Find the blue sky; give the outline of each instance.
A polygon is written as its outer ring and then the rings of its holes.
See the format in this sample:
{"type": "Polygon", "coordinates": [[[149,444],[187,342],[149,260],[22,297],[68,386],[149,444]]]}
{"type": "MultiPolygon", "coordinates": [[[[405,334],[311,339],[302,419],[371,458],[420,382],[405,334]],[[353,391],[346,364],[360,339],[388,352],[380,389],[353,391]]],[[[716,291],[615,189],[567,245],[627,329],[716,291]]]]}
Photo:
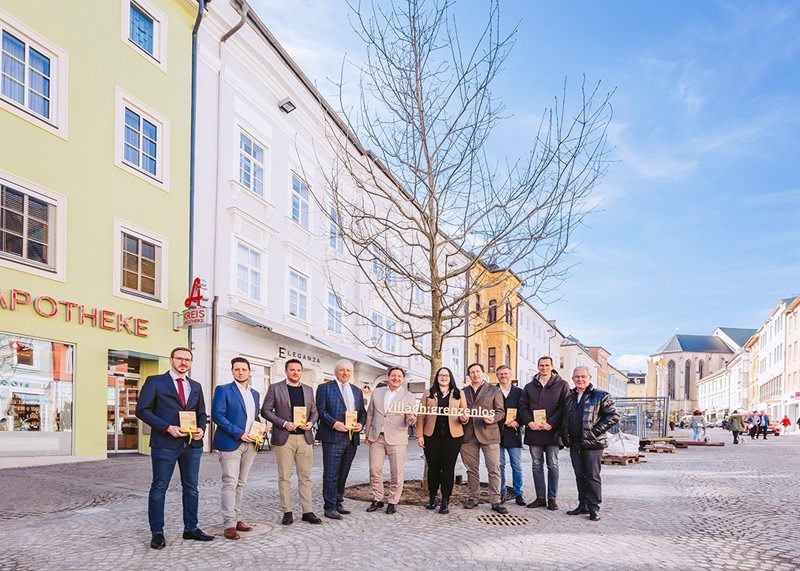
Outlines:
{"type": "MultiPolygon", "coordinates": [[[[507,32],[518,25],[517,41],[493,90],[514,116],[497,129],[493,152],[515,158],[529,148],[530,128],[568,81],[568,97],[575,97],[583,74],[590,83],[601,81],[605,90],[615,89],[613,120],[608,130],[613,163],[594,196],[600,207],[577,233],[570,278],[558,290],[558,299],[536,304],[563,332],[612,352],[611,362],[634,369],[678,328],[681,333],[710,334],[716,326],[758,328],[778,300],[800,291],[800,2],[624,1],[520,0],[501,2],[501,24],[507,32]]],[[[350,28],[343,1],[335,0],[250,0],[259,15],[325,95],[334,102],[329,78],[337,78],[344,55],[357,63],[363,50],[350,28]]],[[[479,25],[488,5],[484,0],[456,1],[458,24],[466,31],[479,25]]]]}

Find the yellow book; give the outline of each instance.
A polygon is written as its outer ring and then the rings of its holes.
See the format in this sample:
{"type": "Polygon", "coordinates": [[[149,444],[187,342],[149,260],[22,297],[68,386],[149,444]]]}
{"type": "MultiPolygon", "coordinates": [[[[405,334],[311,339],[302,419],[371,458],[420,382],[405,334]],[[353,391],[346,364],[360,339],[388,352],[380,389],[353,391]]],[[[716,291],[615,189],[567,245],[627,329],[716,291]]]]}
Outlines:
{"type": "Polygon", "coordinates": [[[510,408],[506,410],[506,417],[505,424],[507,425],[511,422],[515,421],[517,417],[517,409],[515,408],[510,408]]]}
{"type": "Polygon", "coordinates": [[[267,430],[266,424],[258,421],[254,421],[249,432],[249,436],[253,437],[254,439],[263,440],[267,430]]]}
{"type": "Polygon", "coordinates": [[[344,423],[348,430],[353,430],[358,422],[358,415],[357,411],[347,410],[345,414],[345,419],[344,423]]]}
{"type": "Polygon", "coordinates": [[[547,422],[546,411],[545,409],[534,409],[533,412],[533,421],[540,424],[547,422]]]}
{"type": "Polygon", "coordinates": [[[198,429],[197,424],[196,411],[179,411],[180,430],[185,433],[196,432],[198,429]]]}
{"type": "Polygon", "coordinates": [[[305,427],[307,420],[307,410],[305,406],[297,406],[293,408],[293,424],[297,427],[305,427]]]}

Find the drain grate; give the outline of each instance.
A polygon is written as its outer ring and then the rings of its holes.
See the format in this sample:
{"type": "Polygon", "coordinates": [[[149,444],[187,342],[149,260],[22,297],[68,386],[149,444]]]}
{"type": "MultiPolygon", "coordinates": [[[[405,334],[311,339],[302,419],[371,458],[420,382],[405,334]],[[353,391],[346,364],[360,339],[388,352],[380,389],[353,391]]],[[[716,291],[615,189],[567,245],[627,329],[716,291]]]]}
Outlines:
{"type": "Polygon", "coordinates": [[[509,514],[488,514],[476,517],[478,521],[489,525],[502,526],[517,526],[526,525],[531,522],[528,518],[509,514]]]}

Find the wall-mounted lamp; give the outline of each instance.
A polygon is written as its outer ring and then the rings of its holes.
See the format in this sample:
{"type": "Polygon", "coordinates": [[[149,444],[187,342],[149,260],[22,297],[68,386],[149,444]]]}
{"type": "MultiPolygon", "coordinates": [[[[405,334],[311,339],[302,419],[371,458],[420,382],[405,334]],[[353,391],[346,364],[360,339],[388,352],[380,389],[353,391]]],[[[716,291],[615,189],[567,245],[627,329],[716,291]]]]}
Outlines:
{"type": "Polygon", "coordinates": [[[279,107],[284,113],[288,114],[295,110],[297,107],[291,100],[291,99],[287,97],[279,103],[279,107]]]}

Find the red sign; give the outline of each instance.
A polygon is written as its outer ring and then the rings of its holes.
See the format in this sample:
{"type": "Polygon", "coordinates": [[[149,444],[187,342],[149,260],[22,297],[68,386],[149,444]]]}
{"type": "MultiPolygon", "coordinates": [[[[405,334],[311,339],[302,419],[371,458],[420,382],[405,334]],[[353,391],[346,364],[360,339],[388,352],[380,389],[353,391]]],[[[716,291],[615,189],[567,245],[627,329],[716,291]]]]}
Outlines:
{"type": "Polygon", "coordinates": [[[41,295],[35,298],[27,291],[16,289],[11,289],[7,300],[0,290],[0,309],[16,311],[19,306],[32,305],[35,312],[43,318],[52,318],[61,315],[66,322],[76,323],[80,325],[90,322],[90,326],[110,331],[120,332],[124,331],[131,335],[139,337],[148,337],[149,320],[131,316],[105,309],[94,308],[66,300],[58,300],[46,295],[41,295]]]}
{"type": "Polygon", "coordinates": [[[186,298],[185,303],[185,307],[188,308],[201,305],[201,304],[204,299],[202,292],[203,284],[200,278],[195,278],[193,281],[190,292],[189,297],[186,298]]]}

